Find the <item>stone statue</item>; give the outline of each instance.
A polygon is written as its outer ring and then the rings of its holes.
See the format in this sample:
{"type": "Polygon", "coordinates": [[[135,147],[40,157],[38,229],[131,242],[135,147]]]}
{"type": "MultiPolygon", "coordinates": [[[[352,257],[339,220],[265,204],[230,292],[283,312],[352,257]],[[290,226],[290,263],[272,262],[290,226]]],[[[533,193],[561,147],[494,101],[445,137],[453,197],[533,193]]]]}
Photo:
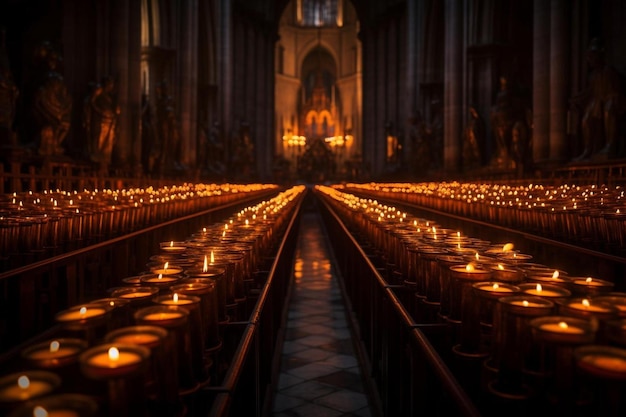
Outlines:
{"type": "Polygon", "coordinates": [[[427,174],[431,161],[430,140],[428,130],[421,112],[417,110],[414,115],[409,118],[409,130],[408,135],[412,151],[412,163],[410,164],[412,174],[419,176],[427,174]]]}
{"type": "Polygon", "coordinates": [[[182,169],[181,162],[181,140],[178,122],[176,114],[174,100],[169,94],[167,81],[163,81],[157,86],[156,93],[156,112],[157,126],[156,131],[160,145],[158,168],[161,173],[169,171],[176,171],[182,169]]]}
{"type": "Polygon", "coordinates": [[[495,141],[496,149],[491,161],[491,165],[500,168],[508,168],[512,167],[513,163],[510,153],[510,148],[512,129],[513,125],[518,118],[516,102],[514,95],[510,88],[509,82],[507,77],[502,76],[499,80],[500,84],[500,88],[494,105],[491,112],[491,125],[495,141]]]}
{"type": "Polygon", "coordinates": [[[5,47],[5,33],[2,29],[0,44],[0,146],[11,146],[16,145],[13,133],[13,123],[15,119],[16,111],[16,105],[19,92],[12,75],[9,64],[8,58],[5,47]]]}
{"type": "Polygon", "coordinates": [[[38,130],[38,151],[40,155],[48,156],[61,155],[65,152],[61,146],[69,131],[71,123],[72,99],[65,84],[63,77],[59,72],[61,62],[61,58],[48,43],[44,43],[37,49],[35,57],[43,71],[40,84],[35,92],[32,108],[34,121],[38,130]]]}
{"type": "Polygon", "coordinates": [[[513,166],[517,171],[520,176],[523,174],[527,166],[529,160],[530,142],[530,135],[528,127],[526,123],[518,119],[514,124],[512,128],[511,147],[511,154],[513,161],[513,166]]]}
{"type": "Polygon", "coordinates": [[[484,121],[478,112],[475,106],[469,106],[470,119],[464,131],[463,149],[462,154],[464,168],[471,169],[481,167],[482,162],[485,138],[485,126],[484,121]]]}
{"type": "Polygon", "coordinates": [[[93,161],[99,164],[101,171],[110,165],[111,161],[113,146],[117,136],[116,129],[120,111],[115,94],[115,83],[113,77],[107,76],[102,79],[101,87],[96,87],[92,96],[91,105],[91,140],[92,148],[91,157],[93,161]]]}
{"type": "Polygon", "coordinates": [[[147,94],[142,94],[141,127],[142,162],[144,170],[147,174],[153,173],[158,159],[159,157],[160,145],[157,140],[155,130],[153,112],[147,94]]]}
{"type": "Polygon", "coordinates": [[[583,160],[593,155],[607,157],[616,156],[618,149],[618,138],[625,133],[620,131],[618,121],[626,109],[626,103],[620,74],[610,65],[606,61],[604,47],[600,39],[596,38],[590,42],[586,58],[590,69],[588,85],[584,91],[571,99],[571,111],[575,114],[583,113],[580,127],[584,151],[574,160],[583,160]]]}
{"type": "Polygon", "coordinates": [[[254,145],[251,135],[250,127],[248,123],[244,121],[240,124],[238,133],[235,137],[235,146],[232,159],[234,171],[245,179],[249,178],[256,170],[255,152],[254,145]]]}

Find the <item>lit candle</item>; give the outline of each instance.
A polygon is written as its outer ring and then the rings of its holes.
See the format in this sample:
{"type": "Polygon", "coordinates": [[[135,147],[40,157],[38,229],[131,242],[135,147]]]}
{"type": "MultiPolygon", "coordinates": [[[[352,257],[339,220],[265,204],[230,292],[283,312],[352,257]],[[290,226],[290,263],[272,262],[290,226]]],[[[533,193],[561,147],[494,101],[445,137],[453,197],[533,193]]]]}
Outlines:
{"type": "Polygon", "coordinates": [[[154,267],[150,269],[153,274],[166,276],[167,275],[174,275],[179,274],[182,272],[182,268],[180,268],[175,266],[171,266],[170,267],[169,262],[165,262],[162,268],[154,267]]]}
{"type": "Polygon", "coordinates": [[[15,373],[4,376],[0,380],[0,404],[17,403],[43,396],[52,392],[60,385],[61,381],[59,377],[54,373],[43,371],[28,371],[26,372],[15,373]]]}
{"type": "Polygon", "coordinates": [[[589,320],[579,318],[563,316],[549,316],[545,317],[541,317],[531,320],[530,324],[536,337],[541,340],[554,343],[578,344],[591,343],[595,338],[595,328],[589,320]]]}
{"type": "Polygon", "coordinates": [[[32,364],[39,367],[46,368],[53,368],[63,366],[77,361],[81,352],[87,348],[87,342],[80,339],[64,339],[62,338],[43,342],[27,348],[21,352],[21,356],[32,364]]]}
{"type": "Polygon", "coordinates": [[[622,381],[626,380],[626,349],[615,347],[599,345],[589,345],[578,347],[574,352],[578,368],[589,374],[599,377],[616,381],[620,380],[622,381]]]}
{"type": "Polygon", "coordinates": [[[550,298],[561,298],[568,297],[572,294],[568,290],[558,286],[554,285],[545,284],[537,283],[527,283],[519,285],[521,291],[526,294],[530,295],[543,297],[550,298]]]}
{"type": "Polygon", "coordinates": [[[186,247],[183,242],[177,242],[171,241],[169,242],[162,242],[160,245],[161,250],[165,252],[166,253],[181,253],[185,251],[186,247]]]}
{"type": "Polygon", "coordinates": [[[93,399],[88,396],[80,394],[59,394],[45,397],[26,403],[15,410],[10,417],[91,417],[97,415],[98,405],[93,399]]]}
{"type": "Polygon", "coordinates": [[[588,296],[601,294],[610,292],[614,287],[614,283],[609,281],[599,279],[590,277],[575,277],[571,279],[571,285],[574,292],[580,295],[586,295],[588,296]]]}
{"type": "Polygon", "coordinates": [[[104,317],[108,311],[107,309],[100,306],[90,305],[81,305],[83,306],[78,306],[59,312],[55,317],[56,321],[61,323],[84,322],[88,321],[90,319],[95,319],[104,317]]]}
{"type": "Polygon", "coordinates": [[[558,333],[569,334],[581,334],[585,331],[583,329],[578,327],[569,325],[565,321],[561,321],[557,323],[548,323],[540,325],[539,327],[541,330],[558,333]]]}
{"type": "Polygon", "coordinates": [[[91,378],[98,379],[116,378],[133,375],[145,369],[150,352],[144,347],[135,345],[111,344],[106,344],[97,346],[86,351],[80,356],[81,369],[85,375],[91,378]]]}

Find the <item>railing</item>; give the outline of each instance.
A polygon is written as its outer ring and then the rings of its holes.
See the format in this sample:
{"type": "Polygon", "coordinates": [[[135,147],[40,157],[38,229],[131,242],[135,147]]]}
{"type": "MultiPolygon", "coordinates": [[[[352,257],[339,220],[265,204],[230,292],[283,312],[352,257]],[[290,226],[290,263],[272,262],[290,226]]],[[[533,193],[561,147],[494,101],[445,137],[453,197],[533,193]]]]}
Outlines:
{"type": "Polygon", "coordinates": [[[276,193],[276,189],[244,198],[213,208],[165,222],[90,246],[0,273],[0,336],[0,352],[10,349],[54,325],[54,314],[62,309],[103,295],[107,289],[118,285],[121,279],[135,274],[145,268],[145,264],[158,246],[159,242],[182,239],[210,223],[219,220],[237,210],[276,193]]]}
{"type": "Polygon", "coordinates": [[[390,416],[440,415],[479,416],[478,410],[426,335],[431,334],[436,337],[440,329],[438,325],[420,325],[414,321],[399,299],[396,291],[401,289],[388,283],[368,255],[321,194],[316,193],[323,203],[320,207],[335,254],[349,303],[358,324],[360,347],[369,363],[365,372],[377,390],[383,414],[390,416]]]}

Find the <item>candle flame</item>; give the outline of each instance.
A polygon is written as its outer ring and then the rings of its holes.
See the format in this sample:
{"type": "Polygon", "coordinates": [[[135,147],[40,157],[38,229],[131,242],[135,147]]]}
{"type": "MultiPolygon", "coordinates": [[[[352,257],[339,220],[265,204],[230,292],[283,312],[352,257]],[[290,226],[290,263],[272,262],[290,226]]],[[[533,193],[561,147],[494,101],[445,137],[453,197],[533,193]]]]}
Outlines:
{"type": "Polygon", "coordinates": [[[158,275],[157,279],[161,280],[163,278],[163,274],[158,274],[158,275]]]}
{"type": "Polygon", "coordinates": [[[81,315],[85,315],[87,311],[87,308],[83,306],[83,307],[80,308],[79,313],[81,315]]]}
{"type": "Polygon", "coordinates": [[[228,224],[225,224],[224,227],[225,230],[228,230],[228,224]]]}
{"type": "Polygon", "coordinates": [[[587,284],[590,284],[592,282],[592,278],[591,277],[587,277],[586,280],[585,280],[587,284]]]}
{"type": "Polygon", "coordinates": [[[109,359],[113,361],[117,361],[119,358],[119,350],[115,347],[111,347],[110,349],[109,347],[108,353],[109,359]]]}
{"type": "Polygon", "coordinates": [[[475,258],[477,261],[481,258],[480,257],[478,253],[477,251],[475,254],[475,258]]]}
{"type": "Polygon", "coordinates": [[[503,270],[505,269],[503,265],[502,264],[498,264],[498,266],[497,266],[499,270],[503,270]]]}
{"type": "Polygon", "coordinates": [[[460,238],[461,235],[460,232],[457,232],[457,238],[460,238]]]}
{"type": "Polygon", "coordinates": [[[522,302],[523,306],[527,307],[529,306],[529,302],[527,300],[523,300],[522,302]]]}
{"type": "Polygon", "coordinates": [[[203,269],[202,272],[206,273],[208,270],[208,262],[207,264],[208,260],[206,254],[204,257],[203,269]]]}
{"type": "Polygon", "coordinates": [[[557,279],[559,276],[559,271],[557,270],[555,270],[552,276],[553,279],[557,279]]]}
{"type": "Polygon", "coordinates": [[[566,322],[562,321],[558,323],[558,326],[563,329],[567,329],[568,328],[568,324],[566,322]]]}
{"type": "Polygon", "coordinates": [[[210,256],[210,263],[213,264],[215,262],[214,253],[215,252],[211,251],[210,256]]]}
{"type": "Polygon", "coordinates": [[[109,302],[109,305],[112,307],[116,306],[115,305],[115,303],[113,300],[109,302]]]}
{"type": "Polygon", "coordinates": [[[208,232],[207,231],[206,227],[203,227],[202,232],[204,233],[208,232]]]}
{"type": "Polygon", "coordinates": [[[173,247],[174,242],[172,240],[170,243],[170,247],[173,247]]]}
{"type": "Polygon", "coordinates": [[[59,348],[60,348],[60,344],[59,342],[55,340],[50,343],[49,351],[52,353],[58,352],[59,348]]]}
{"type": "Polygon", "coordinates": [[[249,222],[247,218],[245,221],[245,225],[248,226],[249,224],[249,222]]]}
{"type": "Polygon", "coordinates": [[[492,287],[494,289],[492,290],[497,290],[499,288],[499,284],[498,283],[494,283],[492,287]]]}
{"type": "Polygon", "coordinates": [[[504,252],[508,252],[513,250],[514,246],[512,243],[506,243],[503,247],[502,251],[504,252]]]}
{"type": "Polygon", "coordinates": [[[538,283],[536,286],[536,290],[537,292],[541,292],[542,291],[542,287],[541,284],[538,283]]]}
{"type": "Polygon", "coordinates": [[[173,296],[173,301],[174,303],[178,303],[179,297],[177,293],[174,293],[173,296]]]}
{"type": "Polygon", "coordinates": [[[49,414],[48,413],[46,409],[41,406],[35,406],[33,409],[33,417],[48,417],[49,414]]]}
{"type": "Polygon", "coordinates": [[[584,307],[588,308],[590,307],[590,303],[588,299],[583,299],[581,302],[584,307]]]}
{"type": "Polygon", "coordinates": [[[474,271],[475,267],[474,269],[474,266],[470,263],[466,265],[465,269],[469,272],[474,271]]]}
{"type": "Polygon", "coordinates": [[[169,262],[165,262],[164,266],[164,270],[167,270],[169,266],[169,262]]]}
{"type": "Polygon", "coordinates": [[[30,385],[30,381],[28,377],[25,375],[23,375],[19,377],[17,381],[19,387],[23,389],[27,389],[30,385]]]}

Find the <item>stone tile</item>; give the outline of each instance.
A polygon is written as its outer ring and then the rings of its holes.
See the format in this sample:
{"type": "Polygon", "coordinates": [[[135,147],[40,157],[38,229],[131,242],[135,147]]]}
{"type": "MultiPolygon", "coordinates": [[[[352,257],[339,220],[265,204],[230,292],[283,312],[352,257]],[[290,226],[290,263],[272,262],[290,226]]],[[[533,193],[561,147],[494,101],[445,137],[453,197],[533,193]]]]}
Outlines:
{"type": "Polygon", "coordinates": [[[286,371],[290,374],[306,380],[316,379],[336,372],[338,369],[330,365],[318,363],[314,362],[300,367],[291,369],[286,371]]]}
{"type": "Polygon", "coordinates": [[[300,327],[288,328],[287,329],[285,333],[285,340],[291,341],[292,340],[296,340],[307,336],[313,333],[309,331],[308,327],[304,326],[300,327]]]}
{"type": "Polygon", "coordinates": [[[351,368],[358,365],[358,363],[355,357],[350,355],[339,354],[335,354],[323,360],[322,363],[328,364],[334,366],[338,368],[346,369],[351,368]]]}
{"type": "MultiPolygon", "coordinates": [[[[295,341],[285,341],[283,344],[282,354],[290,354],[303,350],[307,349],[311,346],[299,343],[295,341]]],[[[303,339],[299,339],[297,340],[301,340],[303,339]]]]}
{"type": "Polygon", "coordinates": [[[331,318],[325,315],[311,315],[313,316],[303,317],[299,318],[304,322],[313,323],[322,323],[331,321],[331,318]]]}
{"type": "Polygon", "coordinates": [[[311,403],[307,403],[292,410],[294,416],[303,417],[339,417],[342,413],[339,411],[335,410],[319,405],[311,403]]]}
{"type": "Polygon", "coordinates": [[[310,362],[322,361],[332,355],[332,352],[316,348],[313,348],[301,351],[300,351],[293,354],[293,356],[304,359],[310,362]]]}
{"type": "Polygon", "coordinates": [[[362,393],[364,391],[361,376],[357,374],[343,370],[337,371],[339,372],[332,373],[315,378],[319,382],[362,393]]]}
{"type": "Polygon", "coordinates": [[[358,410],[357,410],[352,413],[356,416],[361,417],[371,417],[372,415],[371,410],[369,406],[368,406],[358,410]]]}
{"type": "Polygon", "coordinates": [[[310,335],[329,335],[334,334],[334,329],[326,325],[318,324],[308,324],[304,326],[298,327],[298,330],[304,333],[308,333],[310,335]]]}
{"type": "Polygon", "coordinates": [[[305,403],[305,401],[301,399],[285,395],[279,392],[275,397],[273,407],[273,411],[278,412],[283,411],[294,408],[305,403]]]}
{"type": "Polygon", "coordinates": [[[333,337],[322,335],[311,335],[297,340],[299,341],[297,343],[309,346],[319,346],[331,343],[336,339],[331,338],[333,337]]]}
{"type": "Polygon", "coordinates": [[[281,392],[284,393],[283,394],[303,399],[309,401],[336,391],[337,389],[331,386],[314,381],[307,381],[300,384],[295,385],[281,392]]]}
{"type": "Polygon", "coordinates": [[[280,391],[293,385],[299,384],[300,383],[304,381],[304,379],[289,374],[284,372],[281,372],[279,376],[279,381],[277,387],[278,390],[280,391]]]}
{"type": "Polygon", "coordinates": [[[367,399],[364,394],[347,390],[341,390],[321,397],[315,400],[315,404],[320,404],[333,409],[345,412],[351,412],[362,409],[368,405],[367,399]]]}
{"type": "Polygon", "coordinates": [[[295,356],[293,355],[283,355],[281,361],[281,370],[284,371],[291,369],[301,367],[311,362],[306,359],[299,357],[295,356]]]}
{"type": "Polygon", "coordinates": [[[346,339],[344,340],[335,340],[330,343],[318,346],[318,347],[322,349],[334,351],[338,353],[347,354],[354,354],[354,350],[353,345],[351,339],[346,339]]]}

